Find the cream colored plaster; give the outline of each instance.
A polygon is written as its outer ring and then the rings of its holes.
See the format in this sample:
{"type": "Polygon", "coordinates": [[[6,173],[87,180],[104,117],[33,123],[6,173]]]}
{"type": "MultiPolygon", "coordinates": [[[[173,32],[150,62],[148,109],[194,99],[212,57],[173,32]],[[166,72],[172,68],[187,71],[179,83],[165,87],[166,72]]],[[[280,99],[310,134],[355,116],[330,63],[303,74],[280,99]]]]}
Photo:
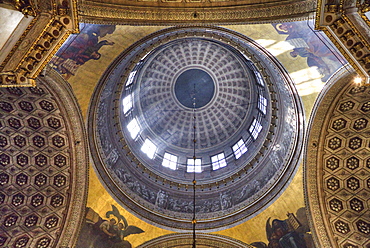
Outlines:
{"type": "Polygon", "coordinates": [[[0,27],[1,25],[0,34],[0,51],[4,45],[22,19],[23,18],[23,14],[21,12],[13,10],[2,8],[0,8],[0,27]]]}

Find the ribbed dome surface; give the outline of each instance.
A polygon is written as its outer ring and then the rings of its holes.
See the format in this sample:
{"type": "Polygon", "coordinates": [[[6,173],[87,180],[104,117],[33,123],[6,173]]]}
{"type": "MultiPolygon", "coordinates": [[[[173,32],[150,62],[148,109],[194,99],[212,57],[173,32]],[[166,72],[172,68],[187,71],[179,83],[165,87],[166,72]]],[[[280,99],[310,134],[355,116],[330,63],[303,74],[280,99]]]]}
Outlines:
{"type": "Polygon", "coordinates": [[[199,151],[214,146],[221,147],[239,130],[247,115],[251,99],[250,84],[255,82],[250,70],[243,63],[240,58],[222,45],[210,40],[191,38],[174,41],[156,50],[145,63],[142,69],[141,78],[137,81],[140,88],[138,98],[147,126],[157,138],[161,138],[162,146],[170,146],[174,149],[192,149],[194,145],[193,140],[193,118],[195,114],[196,138],[195,148],[199,151]],[[191,73],[187,79],[195,82],[188,82],[189,90],[183,89],[175,94],[175,87],[178,83],[179,76],[187,72],[191,73]],[[208,92],[213,89],[206,88],[206,83],[193,91],[192,86],[196,87],[202,82],[197,80],[203,73],[207,73],[213,81],[215,92],[208,92]],[[202,100],[211,96],[211,102],[207,104],[202,104],[202,100]],[[180,98],[184,103],[187,99],[187,107],[180,103],[180,98]],[[199,103],[206,106],[198,108],[199,103]],[[192,107],[193,101],[195,105],[195,112],[192,107]]]}

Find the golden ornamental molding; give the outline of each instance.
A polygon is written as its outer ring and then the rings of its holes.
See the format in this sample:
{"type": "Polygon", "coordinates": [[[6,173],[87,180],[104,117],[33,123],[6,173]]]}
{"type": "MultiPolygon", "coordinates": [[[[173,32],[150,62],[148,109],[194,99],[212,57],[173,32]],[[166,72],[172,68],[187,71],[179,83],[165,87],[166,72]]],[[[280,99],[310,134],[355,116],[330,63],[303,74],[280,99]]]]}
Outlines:
{"type": "Polygon", "coordinates": [[[69,248],[75,247],[83,223],[88,194],[88,178],[89,162],[88,164],[89,151],[87,145],[88,141],[82,115],[77,100],[71,87],[60,75],[60,74],[46,65],[46,71],[45,76],[37,78],[37,81],[42,81],[44,85],[51,89],[55,92],[57,101],[63,106],[64,110],[62,113],[66,121],[66,126],[70,131],[71,129],[70,136],[73,141],[73,145],[69,152],[69,153],[73,159],[73,166],[71,166],[71,177],[74,181],[73,187],[71,187],[70,202],[72,203],[69,207],[66,217],[65,223],[63,228],[60,232],[58,243],[55,247],[65,248],[69,248]]]}
{"type": "Polygon", "coordinates": [[[21,12],[26,16],[31,15],[29,16],[34,16],[36,15],[35,8],[33,1],[27,0],[3,0],[5,1],[1,1],[2,7],[3,7],[20,11],[21,12]]]}
{"type": "MultiPolygon", "coordinates": [[[[34,16],[24,16],[23,19],[32,18],[32,21],[27,20],[26,27],[17,27],[12,36],[0,51],[3,55],[0,60],[0,87],[24,87],[35,86],[35,79],[42,71],[51,58],[71,33],[78,32],[77,4],[76,0],[52,0],[44,1],[33,0],[29,2],[32,7],[34,16]]],[[[27,13],[30,14],[29,10],[27,13]]]]}
{"type": "Polygon", "coordinates": [[[254,4],[255,5],[248,4],[236,6],[230,5],[220,5],[216,7],[208,6],[197,7],[195,4],[178,7],[172,4],[167,6],[162,3],[160,7],[156,6],[136,5],[124,5],[103,3],[99,3],[92,1],[84,1],[81,5],[80,17],[82,22],[114,24],[149,25],[163,25],[186,24],[194,24],[198,25],[205,24],[229,24],[252,23],[260,23],[282,19],[297,20],[305,19],[315,10],[316,4],[316,0],[309,0],[296,2],[288,1],[277,4],[276,3],[254,4]]]}
{"type": "Polygon", "coordinates": [[[369,80],[370,68],[370,23],[364,14],[369,8],[368,4],[360,0],[337,0],[333,1],[325,0],[319,0],[317,6],[316,25],[316,29],[323,30],[348,61],[353,67],[362,79],[363,84],[370,84],[369,80]]]}
{"type": "MultiPolygon", "coordinates": [[[[151,248],[174,247],[190,247],[193,242],[193,233],[176,233],[174,234],[170,234],[161,236],[148,241],[138,246],[138,248],[151,248]]],[[[203,247],[224,248],[237,248],[241,247],[248,248],[253,248],[254,246],[247,244],[235,239],[222,235],[201,233],[197,233],[196,238],[196,242],[197,246],[203,247]]]]}
{"type": "Polygon", "coordinates": [[[347,248],[352,247],[366,247],[370,245],[368,238],[370,227],[368,197],[370,190],[370,181],[368,177],[370,168],[369,146],[368,139],[370,134],[368,112],[370,108],[369,94],[370,90],[369,86],[361,86],[352,82],[356,72],[347,65],[341,69],[329,79],[327,85],[319,96],[314,108],[310,121],[309,128],[310,132],[306,141],[304,172],[305,198],[311,230],[317,247],[347,248]]]}
{"type": "Polygon", "coordinates": [[[358,6],[359,12],[359,13],[362,19],[366,22],[369,27],[370,25],[370,20],[365,14],[365,13],[370,11],[370,1],[359,1],[362,3],[358,3],[357,8],[358,6]]]}

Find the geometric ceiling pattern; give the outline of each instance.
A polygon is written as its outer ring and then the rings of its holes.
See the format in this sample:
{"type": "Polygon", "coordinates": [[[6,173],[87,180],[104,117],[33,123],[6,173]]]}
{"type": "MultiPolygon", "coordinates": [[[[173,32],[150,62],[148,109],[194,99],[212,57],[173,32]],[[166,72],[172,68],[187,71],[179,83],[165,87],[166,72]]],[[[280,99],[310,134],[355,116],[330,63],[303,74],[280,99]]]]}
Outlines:
{"type": "Polygon", "coordinates": [[[370,87],[356,85],[351,82],[355,74],[349,73],[345,67],[331,79],[329,83],[338,81],[326,89],[319,102],[314,116],[312,120],[312,126],[307,145],[307,155],[305,180],[307,184],[306,198],[312,217],[311,221],[315,228],[318,247],[369,247],[370,217],[370,139],[370,87]]]}
{"type": "MultiPolygon", "coordinates": [[[[80,217],[85,205],[87,189],[87,150],[85,145],[83,123],[71,91],[60,78],[58,84],[53,80],[45,78],[37,81],[38,87],[22,88],[1,88],[0,95],[0,203],[1,208],[0,225],[0,247],[58,247],[62,245],[72,247],[73,238],[75,238],[81,222],[80,217]]],[[[59,77],[55,72],[54,77],[59,77]]]]}
{"type": "MultiPolygon", "coordinates": [[[[238,56],[233,54],[224,44],[198,38],[191,38],[167,44],[154,54],[149,55],[154,58],[141,70],[143,75],[140,81],[140,90],[137,86],[131,91],[141,93],[137,97],[140,103],[142,112],[149,126],[156,135],[181,150],[192,149],[195,144],[198,155],[201,148],[208,149],[213,146],[222,147],[240,128],[244,119],[250,117],[252,102],[258,102],[258,95],[251,93],[251,84],[256,82],[251,71],[238,56]],[[210,83],[215,87],[214,92],[210,92],[211,97],[210,102],[193,112],[192,105],[193,100],[197,108],[201,100],[206,98],[209,90],[204,84],[202,88],[195,89],[195,85],[201,85],[203,78],[194,72],[195,68],[210,76],[214,80],[210,83]],[[188,87],[184,87],[177,91],[175,98],[173,92],[167,88],[173,85],[178,86],[180,82],[174,82],[184,73],[190,69],[194,79],[190,77],[189,82],[197,82],[188,87]],[[195,113],[195,123],[197,130],[195,138],[199,141],[194,144],[193,139],[193,129],[189,127],[195,113]],[[185,100],[189,99],[190,107],[179,104],[178,97],[185,100]],[[200,78],[198,83],[196,77],[200,78]]],[[[256,86],[255,91],[259,90],[256,86]]]]}

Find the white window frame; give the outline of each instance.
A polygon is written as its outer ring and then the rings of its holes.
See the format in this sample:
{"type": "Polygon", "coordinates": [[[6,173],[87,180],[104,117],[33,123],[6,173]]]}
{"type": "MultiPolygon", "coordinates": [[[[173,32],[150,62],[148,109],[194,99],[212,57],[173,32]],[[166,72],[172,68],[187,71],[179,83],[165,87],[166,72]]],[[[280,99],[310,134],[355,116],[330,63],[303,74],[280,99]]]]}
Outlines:
{"type": "Polygon", "coordinates": [[[262,75],[261,76],[260,72],[256,71],[253,72],[255,73],[258,84],[261,84],[259,85],[264,86],[264,81],[262,75]]]}
{"type": "Polygon", "coordinates": [[[177,169],[177,165],[178,157],[175,155],[165,152],[162,163],[162,167],[163,166],[167,168],[171,168],[169,169],[175,170],[177,169]]]}
{"type": "Polygon", "coordinates": [[[155,145],[150,139],[146,138],[143,145],[142,144],[141,151],[144,153],[151,159],[153,159],[155,155],[157,148],[155,145]]]}
{"type": "Polygon", "coordinates": [[[262,125],[256,120],[258,119],[254,119],[249,129],[249,131],[254,140],[256,140],[258,136],[262,129],[262,125]]]}
{"type": "Polygon", "coordinates": [[[258,106],[259,110],[265,115],[266,115],[267,105],[267,100],[264,96],[260,95],[259,94],[258,106]]]}
{"type": "Polygon", "coordinates": [[[238,159],[242,156],[242,155],[246,153],[248,149],[247,148],[245,145],[245,141],[244,143],[243,139],[241,139],[235,144],[234,144],[232,148],[235,156],[237,160],[238,159]]]}
{"type": "Polygon", "coordinates": [[[129,131],[132,138],[132,139],[136,139],[136,138],[140,132],[141,130],[141,129],[138,122],[136,118],[134,118],[128,123],[127,127],[128,131],[129,131]]]}
{"type": "Polygon", "coordinates": [[[135,70],[131,72],[130,73],[127,80],[126,85],[126,87],[130,86],[132,84],[137,71],[138,70],[135,70]]]}
{"type": "Polygon", "coordinates": [[[196,159],[190,158],[188,158],[187,161],[187,172],[190,173],[201,173],[202,171],[201,162],[202,164],[201,158],[196,159]],[[195,161],[195,166],[194,164],[195,161]]]}
{"type": "Polygon", "coordinates": [[[211,157],[212,167],[213,170],[216,170],[224,167],[227,166],[226,159],[225,160],[225,155],[222,151],[222,153],[220,153],[211,157]]]}
{"type": "Polygon", "coordinates": [[[133,107],[132,95],[130,94],[128,95],[124,98],[123,99],[122,101],[123,109],[124,114],[128,113],[133,107]]]}

